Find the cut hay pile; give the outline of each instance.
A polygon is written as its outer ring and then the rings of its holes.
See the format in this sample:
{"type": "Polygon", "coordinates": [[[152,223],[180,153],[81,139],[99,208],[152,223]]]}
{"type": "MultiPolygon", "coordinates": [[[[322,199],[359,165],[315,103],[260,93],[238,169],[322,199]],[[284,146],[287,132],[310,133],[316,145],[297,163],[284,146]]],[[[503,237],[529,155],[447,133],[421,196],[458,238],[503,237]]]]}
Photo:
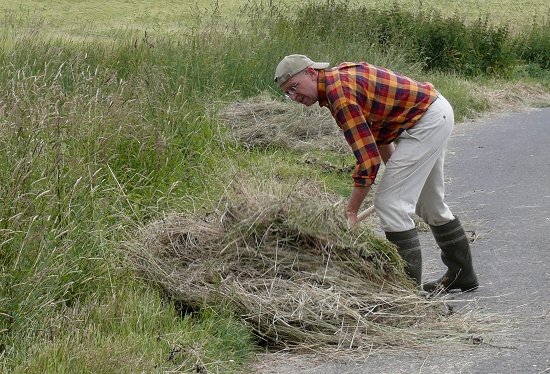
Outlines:
{"type": "Polygon", "coordinates": [[[290,149],[304,150],[319,149],[342,153],[349,153],[349,147],[329,111],[316,105],[308,108],[294,103],[274,100],[266,95],[261,95],[250,99],[232,103],[223,109],[220,114],[220,120],[228,126],[233,137],[249,149],[275,146],[290,149]]]}
{"type": "Polygon", "coordinates": [[[171,215],[144,228],[139,237],[129,245],[133,266],[143,277],[161,286],[170,298],[194,309],[223,304],[229,307],[247,323],[259,337],[271,345],[291,347],[352,347],[417,346],[443,339],[457,341],[470,336],[473,331],[461,316],[443,317],[442,301],[428,300],[417,295],[411,282],[404,276],[402,264],[393,247],[366,227],[351,231],[343,218],[342,208],[335,205],[335,199],[310,185],[298,186],[289,191],[281,187],[255,188],[239,184],[226,196],[215,212],[205,215],[195,213],[171,215]]]}

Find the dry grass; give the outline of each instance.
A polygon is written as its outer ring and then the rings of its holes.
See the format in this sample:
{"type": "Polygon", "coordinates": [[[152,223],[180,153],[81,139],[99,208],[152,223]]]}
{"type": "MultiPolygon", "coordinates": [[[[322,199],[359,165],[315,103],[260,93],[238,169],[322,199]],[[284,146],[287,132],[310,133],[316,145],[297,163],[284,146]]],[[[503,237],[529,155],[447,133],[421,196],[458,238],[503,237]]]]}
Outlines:
{"type": "Polygon", "coordinates": [[[131,264],[144,278],[159,285],[172,299],[193,309],[222,304],[234,311],[254,330],[257,336],[272,346],[361,348],[366,347],[416,347],[444,341],[465,342],[480,328],[470,314],[445,316],[446,307],[443,300],[430,300],[419,296],[410,280],[404,275],[402,263],[393,247],[366,226],[350,231],[333,197],[310,185],[290,187],[272,183],[268,186],[257,186],[247,181],[234,185],[220,202],[216,211],[206,215],[193,212],[171,215],[144,228],[137,239],[130,242],[131,264]]]}
{"type": "Polygon", "coordinates": [[[273,146],[299,150],[319,149],[341,153],[349,153],[349,148],[339,128],[328,110],[315,105],[309,108],[290,102],[277,101],[264,94],[247,100],[231,103],[221,111],[220,118],[230,129],[234,139],[240,142],[248,149],[269,147],[273,146]]]}
{"type": "Polygon", "coordinates": [[[546,88],[540,85],[532,84],[528,84],[521,82],[501,82],[497,85],[489,87],[481,87],[476,89],[487,98],[489,102],[489,107],[492,112],[505,112],[524,111],[539,106],[546,106],[550,105],[550,91],[546,88]]]}

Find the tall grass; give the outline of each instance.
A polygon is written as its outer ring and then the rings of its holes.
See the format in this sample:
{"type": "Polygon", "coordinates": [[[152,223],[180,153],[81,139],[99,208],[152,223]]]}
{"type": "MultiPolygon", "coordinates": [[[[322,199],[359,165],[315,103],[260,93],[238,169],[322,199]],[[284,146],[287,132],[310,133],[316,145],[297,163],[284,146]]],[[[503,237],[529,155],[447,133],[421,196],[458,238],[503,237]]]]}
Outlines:
{"type": "MultiPolygon", "coordinates": [[[[145,40],[125,36],[108,45],[97,44],[81,45],[62,40],[20,39],[1,55],[1,72],[0,189],[0,263],[1,271],[0,311],[1,355],[5,360],[4,367],[25,370],[35,365],[55,371],[83,364],[91,372],[109,372],[109,357],[99,361],[62,357],[50,367],[41,347],[45,346],[49,353],[62,355],[95,349],[110,351],[111,344],[122,344],[136,334],[137,342],[122,353],[137,357],[143,355],[140,351],[158,336],[180,329],[188,330],[189,321],[179,321],[174,310],[166,307],[155,291],[136,286],[122,266],[123,255],[116,249],[124,236],[152,217],[205,198],[207,181],[216,171],[216,159],[221,159],[214,126],[205,114],[205,104],[187,92],[197,89],[188,85],[187,74],[168,74],[170,66],[156,64],[152,48],[145,40]],[[158,318],[172,320],[167,326],[142,330],[141,324],[155,325],[158,318]],[[159,316],[140,306],[144,299],[151,303],[151,308],[163,309],[159,316]],[[124,323],[120,330],[113,329],[119,319],[124,323]],[[108,346],[103,340],[114,339],[108,346]],[[33,359],[24,360],[31,352],[33,359]]],[[[161,352],[167,357],[166,344],[160,344],[143,362],[157,358],[156,364],[164,365],[161,352]]],[[[213,337],[220,332],[213,324],[209,332],[213,337]]],[[[237,327],[228,326],[238,335],[246,337],[237,327]]],[[[213,349],[211,355],[227,354],[220,349],[213,349]]],[[[245,346],[235,346],[235,352],[245,352],[245,346]]]]}
{"type": "Polygon", "coordinates": [[[166,370],[220,369],[237,370],[251,349],[251,334],[228,312],[204,312],[196,318],[180,318],[175,308],[154,289],[142,284],[126,268],[119,242],[149,220],[182,207],[206,208],[224,185],[224,171],[234,164],[237,148],[225,139],[211,110],[220,102],[276,91],[272,78],[274,64],[287,53],[304,53],[334,63],[345,60],[365,60],[435,82],[455,105],[459,119],[487,104],[471,92],[472,79],[481,76],[511,76],[515,65],[525,63],[538,68],[524,71],[547,71],[547,23],[515,38],[485,22],[466,27],[457,21],[395,9],[391,13],[362,7],[352,10],[344,3],[328,2],[315,5],[307,4],[290,13],[287,9],[249,4],[238,27],[228,26],[216,13],[169,37],[129,31],[113,34],[109,40],[82,41],[44,37],[37,22],[29,32],[27,21],[11,17],[13,33],[2,39],[0,58],[0,302],[0,370],[8,371],[70,372],[79,367],[85,372],[110,372],[122,361],[123,372],[166,370]],[[457,38],[469,34],[464,51],[457,38]],[[433,37],[433,44],[420,42],[427,33],[433,37]],[[23,23],[24,32],[17,32],[18,22],[23,23]],[[450,54],[442,60],[441,52],[450,54]]]}

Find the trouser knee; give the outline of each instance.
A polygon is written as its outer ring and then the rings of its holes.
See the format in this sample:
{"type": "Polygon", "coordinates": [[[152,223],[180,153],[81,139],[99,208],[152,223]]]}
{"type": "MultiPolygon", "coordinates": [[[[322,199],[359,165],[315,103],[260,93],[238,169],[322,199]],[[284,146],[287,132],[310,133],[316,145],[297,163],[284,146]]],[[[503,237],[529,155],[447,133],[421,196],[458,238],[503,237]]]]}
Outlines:
{"type": "Polygon", "coordinates": [[[375,194],[373,203],[380,219],[380,224],[382,229],[387,232],[400,232],[409,230],[415,227],[414,221],[413,221],[410,216],[414,211],[411,205],[407,210],[407,203],[388,193],[375,194]]]}

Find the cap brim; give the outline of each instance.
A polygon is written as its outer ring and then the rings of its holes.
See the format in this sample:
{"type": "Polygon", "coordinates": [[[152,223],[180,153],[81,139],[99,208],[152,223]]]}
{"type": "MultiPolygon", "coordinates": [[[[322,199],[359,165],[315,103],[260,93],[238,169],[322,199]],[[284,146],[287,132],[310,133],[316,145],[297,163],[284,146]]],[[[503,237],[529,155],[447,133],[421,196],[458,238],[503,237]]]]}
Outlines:
{"type": "Polygon", "coordinates": [[[330,64],[327,62],[318,62],[314,63],[310,66],[313,67],[315,69],[324,69],[328,67],[329,67],[330,64]]]}

